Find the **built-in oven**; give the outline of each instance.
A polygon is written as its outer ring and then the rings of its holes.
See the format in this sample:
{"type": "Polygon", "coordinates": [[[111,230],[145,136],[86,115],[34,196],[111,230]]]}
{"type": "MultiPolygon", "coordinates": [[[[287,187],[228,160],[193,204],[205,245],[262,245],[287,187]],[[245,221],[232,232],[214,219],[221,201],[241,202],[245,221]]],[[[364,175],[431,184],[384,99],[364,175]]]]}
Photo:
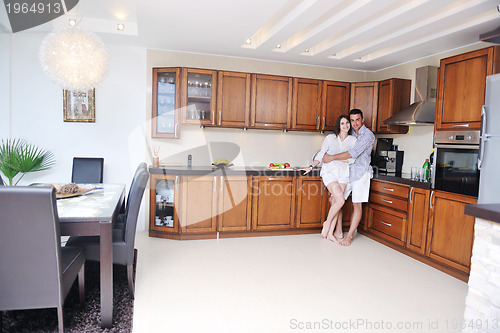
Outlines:
{"type": "Polygon", "coordinates": [[[432,187],[435,189],[472,196],[477,196],[479,187],[479,176],[478,161],[480,137],[480,131],[437,131],[435,135],[435,144],[434,159],[432,177],[432,187]]]}

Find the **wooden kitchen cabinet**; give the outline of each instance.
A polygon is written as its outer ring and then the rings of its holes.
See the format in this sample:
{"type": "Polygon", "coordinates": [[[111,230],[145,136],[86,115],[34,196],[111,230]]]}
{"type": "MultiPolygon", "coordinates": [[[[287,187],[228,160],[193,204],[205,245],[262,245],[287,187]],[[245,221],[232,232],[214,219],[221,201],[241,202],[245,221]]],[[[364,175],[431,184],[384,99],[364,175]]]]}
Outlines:
{"type": "Polygon", "coordinates": [[[181,116],[180,111],[180,95],[179,91],[180,83],[180,68],[153,68],[152,99],[152,114],[151,118],[152,132],[152,137],[157,138],[180,138],[180,130],[179,125],[181,116]]]}
{"type": "Polygon", "coordinates": [[[355,83],[351,83],[350,105],[350,109],[359,109],[363,112],[364,122],[365,126],[371,130],[372,132],[376,132],[377,128],[376,119],[377,121],[378,93],[378,89],[379,85],[378,82],[359,82],[355,83]]]}
{"type": "Polygon", "coordinates": [[[411,80],[393,78],[379,82],[377,117],[376,133],[384,133],[405,134],[409,131],[409,126],[403,126],[384,124],[383,121],[410,105],[411,84],[411,80]]]}
{"type": "Polygon", "coordinates": [[[430,190],[414,187],[412,187],[410,191],[409,199],[407,237],[406,242],[406,247],[420,254],[425,254],[426,243],[429,212],[429,202],[430,190]]]}
{"type": "Polygon", "coordinates": [[[466,204],[477,204],[477,198],[447,192],[437,191],[432,191],[430,198],[429,220],[426,250],[426,255],[431,258],[464,272],[469,273],[473,242],[474,238],[474,230],[475,218],[464,214],[464,209],[466,204]]]}
{"type": "Polygon", "coordinates": [[[178,213],[180,205],[180,194],[179,190],[180,184],[180,176],[151,174],[150,179],[150,236],[158,236],[162,234],[174,234],[179,232],[179,217],[178,213]]]}
{"type": "Polygon", "coordinates": [[[258,74],[252,74],[250,126],[254,128],[273,129],[289,129],[291,125],[292,87],[292,78],[288,77],[268,75],[258,74]]]}
{"type": "Polygon", "coordinates": [[[323,223],[326,219],[329,206],[328,202],[329,192],[323,184],[321,177],[298,177],[297,185],[296,228],[307,228],[322,227],[323,223]]]}
{"type": "Polygon", "coordinates": [[[222,232],[229,231],[247,231],[251,229],[251,177],[243,176],[220,176],[220,183],[218,203],[218,214],[217,218],[218,222],[218,231],[222,232]]]}
{"type": "Polygon", "coordinates": [[[320,130],[321,110],[321,92],[322,86],[320,80],[307,79],[301,78],[293,78],[293,95],[292,118],[292,123],[291,128],[298,130],[320,130]]]}
{"type": "Polygon", "coordinates": [[[351,88],[351,84],[345,82],[323,81],[322,86],[322,102],[320,122],[320,131],[333,131],[335,128],[337,118],[342,114],[347,115],[349,111],[351,88]]]}
{"type": "Polygon", "coordinates": [[[217,72],[213,70],[188,68],[182,68],[181,74],[182,76],[181,83],[181,101],[183,112],[183,123],[199,124],[204,125],[215,125],[215,115],[217,84],[217,72]]]}
{"type": "Polygon", "coordinates": [[[472,130],[479,130],[481,123],[481,109],[484,102],[486,76],[498,73],[500,72],[500,45],[490,47],[442,59],[440,62],[440,71],[438,79],[438,91],[436,105],[436,109],[435,130],[463,129],[472,130]]]}
{"type": "Polygon", "coordinates": [[[221,71],[218,73],[217,90],[217,111],[213,116],[214,121],[209,125],[225,127],[235,127],[244,128],[249,126],[250,116],[250,87],[251,89],[250,73],[245,73],[221,71]]]}
{"type": "Polygon", "coordinates": [[[270,230],[284,230],[292,228],[295,216],[295,201],[296,177],[286,176],[258,176],[252,178],[252,229],[261,231],[270,230]]]}
{"type": "Polygon", "coordinates": [[[217,225],[217,213],[218,185],[220,186],[217,176],[183,176],[182,189],[182,196],[180,204],[182,213],[180,217],[180,225],[182,233],[196,233],[215,232],[217,225]]]}

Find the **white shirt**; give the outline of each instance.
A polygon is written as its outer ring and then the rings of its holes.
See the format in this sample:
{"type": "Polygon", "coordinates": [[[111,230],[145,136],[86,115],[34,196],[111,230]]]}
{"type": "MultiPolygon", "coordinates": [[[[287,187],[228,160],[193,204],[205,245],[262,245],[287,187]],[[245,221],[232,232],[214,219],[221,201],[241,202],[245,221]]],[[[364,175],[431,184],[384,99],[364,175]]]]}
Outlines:
{"type": "MultiPolygon", "coordinates": [[[[330,134],[325,138],[320,151],[316,156],[315,160],[321,161],[325,153],[333,155],[350,150],[356,144],[356,137],[349,135],[342,141],[336,134],[330,134]]],[[[335,160],[324,164],[321,170],[320,175],[329,182],[335,180],[344,183],[349,182],[349,165],[355,161],[353,158],[347,160],[347,163],[335,160]]]]}

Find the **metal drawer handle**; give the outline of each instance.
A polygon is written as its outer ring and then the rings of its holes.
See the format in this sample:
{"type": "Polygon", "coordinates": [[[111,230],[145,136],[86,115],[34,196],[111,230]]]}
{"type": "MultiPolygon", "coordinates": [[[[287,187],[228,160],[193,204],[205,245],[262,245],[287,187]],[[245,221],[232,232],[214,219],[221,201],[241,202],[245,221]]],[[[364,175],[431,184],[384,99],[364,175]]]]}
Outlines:
{"type": "Polygon", "coordinates": [[[282,178],[270,178],[272,177],[268,178],[268,180],[272,181],[273,180],[282,180],[282,178]]]}
{"type": "Polygon", "coordinates": [[[393,192],[394,190],[395,189],[387,188],[384,187],[383,189],[389,191],[393,192]]]}
{"type": "Polygon", "coordinates": [[[412,198],[412,194],[414,187],[411,187],[410,193],[409,197],[410,203],[413,203],[412,198]]]}
{"type": "Polygon", "coordinates": [[[318,116],[317,123],[317,130],[319,130],[321,122],[320,121],[320,116],[318,116]]]}
{"type": "Polygon", "coordinates": [[[219,114],[218,125],[221,126],[221,117],[222,119],[221,114],[221,110],[219,110],[219,114]]]}
{"type": "Polygon", "coordinates": [[[263,125],[266,126],[273,126],[274,127],[279,125],[277,124],[270,124],[267,123],[263,125]]]}
{"type": "Polygon", "coordinates": [[[388,200],[382,199],[381,200],[387,203],[392,204],[393,202],[388,200]]]}
{"type": "Polygon", "coordinates": [[[384,222],[385,221],[380,221],[381,223],[390,227],[392,226],[392,224],[384,222]]]}
{"type": "Polygon", "coordinates": [[[212,125],[215,125],[215,110],[212,110],[212,125]]]}
{"type": "Polygon", "coordinates": [[[456,125],[452,125],[452,127],[469,127],[469,124],[458,124],[456,125]]]}
{"type": "Polygon", "coordinates": [[[214,176],[213,191],[214,192],[216,192],[216,176],[214,176]]]}

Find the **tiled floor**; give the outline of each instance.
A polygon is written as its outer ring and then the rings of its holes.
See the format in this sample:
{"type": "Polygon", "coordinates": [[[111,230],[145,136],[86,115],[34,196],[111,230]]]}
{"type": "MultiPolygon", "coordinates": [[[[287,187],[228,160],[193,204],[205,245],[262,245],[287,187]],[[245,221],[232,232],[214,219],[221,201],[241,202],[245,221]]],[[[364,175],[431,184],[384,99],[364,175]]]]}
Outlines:
{"type": "Polygon", "coordinates": [[[356,235],[352,247],[342,247],[321,238],[319,234],[293,236],[240,238],[213,240],[183,241],[149,238],[145,232],[137,233],[138,260],[134,314],[134,332],[273,332],[459,332],[457,325],[463,316],[467,284],[417,261],[361,235],[356,235]]]}

